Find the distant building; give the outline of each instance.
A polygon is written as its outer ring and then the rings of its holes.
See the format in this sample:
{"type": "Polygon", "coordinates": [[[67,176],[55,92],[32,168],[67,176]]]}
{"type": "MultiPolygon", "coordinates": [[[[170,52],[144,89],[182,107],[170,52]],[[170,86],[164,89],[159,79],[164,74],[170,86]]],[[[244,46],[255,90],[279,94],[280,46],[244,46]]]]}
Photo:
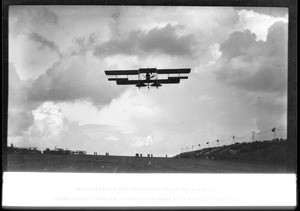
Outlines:
{"type": "Polygon", "coordinates": [[[49,150],[51,149],[47,148],[43,151],[43,154],[55,154],[66,155],[73,154],[75,153],[71,150],[67,150],[69,149],[64,150],[63,148],[58,148],[56,146],[54,150],[49,150]]]}
{"type": "Polygon", "coordinates": [[[65,154],[70,155],[68,154],[73,154],[75,153],[71,150],[65,150],[65,154]]]}
{"type": "Polygon", "coordinates": [[[73,153],[76,155],[85,155],[86,153],[86,151],[83,151],[77,150],[73,153]]]}

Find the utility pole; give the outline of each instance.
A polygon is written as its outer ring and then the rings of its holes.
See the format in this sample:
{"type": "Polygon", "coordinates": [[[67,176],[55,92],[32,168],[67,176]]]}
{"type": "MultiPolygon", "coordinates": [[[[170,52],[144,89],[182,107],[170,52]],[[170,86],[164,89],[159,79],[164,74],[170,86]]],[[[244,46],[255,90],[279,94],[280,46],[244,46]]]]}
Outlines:
{"type": "Polygon", "coordinates": [[[233,144],[235,144],[235,136],[233,134],[233,144]]]}

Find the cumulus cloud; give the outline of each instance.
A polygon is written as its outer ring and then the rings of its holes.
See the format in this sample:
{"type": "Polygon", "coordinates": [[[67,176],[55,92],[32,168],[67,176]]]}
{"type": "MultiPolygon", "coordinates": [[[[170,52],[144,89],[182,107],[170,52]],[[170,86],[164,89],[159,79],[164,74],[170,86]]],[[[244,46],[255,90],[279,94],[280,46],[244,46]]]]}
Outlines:
{"type": "MultiPolygon", "coordinates": [[[[288,21],[288,17],[272,17],[272,16],[259,13],[252,10],[248,10],[244,9],[239,11],[238,10],[239,20],[235,27],[238,30],[245,30],[247,29],[256,34],[256,40],[261,40],[266,41],[267,36],[268,34],[268,29],[275,23],[281,21],[287,23],[288,21]]],[[[284,10],[279,10],[282,11],[286,11],[284,10]]]]}
{"type": "Polygon", "coordinates": [[[40,106],[32,111],[34,118],[34,122],[32,126],[25,132],[31,136],[38,136],[42,139],[46,139],[47,140],[57,136],[61,133],[64,128],[64,121],[66,121],[60,111],[59,107],[55,106],[52,102],[45,102],[40,106]]]}
{"type": "Polygon", "coordinates": [[[280,7],[249,7],[245,8],[241,7],[235,7],[236,10],[243,10],[252,11],[257,13],[266,15],[276,17],[286,17],[288,14],[288,8],[280,7]]]}
{"type": "Polygon", "coordinates": [[[65,58],[56,63],[37,79],[33,81],[33,84],[30,89],[28,95],[28,100],[36,102],[50,101],[59,102],[73,102],[77,100],[88,100],[92,102],[97,106],[101,106],[107,104],[120,93],[122,92],[122,88],[118,88],[110,89],[114,84],[108,82],[103,70],[96,65],[94,66],[86,62],[84,58],[79,56],[75,56],[73,57],[65,58]]]}
{"type": "Polygon", "coordinates": [[[59,108],[52,102],[44,102],[39,106],[35,109],[32,110],[33,120],[31,126],[26,130],[24,130],[22,136],[18,139],[12,140],[17,146],[26,147],[33,146],[37,147],[41,150],[44,150],[46,148],[53,148],[57,146],[60,147],[67,147],[74,146],[75,139],[63,139],[70,133],[74,133],[77,131],[72,129],[72,125],[62,114],[59,108]]]}
{"type": "Polygon", "coordinates": [[[270,27],[266,42],[262,41],[255,41],[256,36],[248,30],[241,32],[235,32],[230,35],[229,38],[220,45],[220,49],[222,55],[216,64],[215,73],[219,81],[229,84],[248,91],[275,92],[285,92],[287,87],[287,24],[282,22],[278,22],[270,27]]]}
{"type": "Polygon", "coordinates": [[[173,56],[185,56],[192,55],[194,51],[195,40],[192,35],[188,35],[178,36],[176,32],[177,27],[169,24],[162,28],[154,28],[148,32],[138,31],[132,31],[126,39],[115,38],[101,44],[96,47],[94,53],[97,56],[108,56],[118,54],[133,54],[138,55],[141,53],[154,53],[167,54],[173,56]]]}
{"type": "Polygon", "coordinates": [[[248,30],[241,32],[235,32],[230,35],[228,39],[221,43],[220,48],[222,55],[216,63],[214,69],[214,73],[218,81],[232,88],[241,93],[245,97],[239,97],[239,101],[244,98],[243,104],[252,106],[250,108],[255,118],[255,124],[259,131],[263,131],[276,124],[286,128],[287,92],[287,31],[287,24],[282,22],[276,22],[269,28],[266,41],[256,41],[256,36],[248,30]]]}
{"type": "Polygon", "coordinates": [[[48,148],[54,149],[55,147],[66,148],[73,150],[86,150],[88,153],[99,152],[103,155],[106,150],[117,154],[126,146],[126,142],[119,141],[116,145],[117,138],[110,134],[118,134],[116,129],[113,127],[98,125],[88,125],[80,126],[77,122],[71,121],[64,116],[60,108],[55,103],[48,101],[41,104],[37,108],[32,110],[33,118],[31,126],[24,130],[21,136],[14,135],[9,137],[8,142],[20,147],[27,147],[34,146],[41,150],[48,148]],[[110,146],[114,145],[114,147],[110,146]]]}

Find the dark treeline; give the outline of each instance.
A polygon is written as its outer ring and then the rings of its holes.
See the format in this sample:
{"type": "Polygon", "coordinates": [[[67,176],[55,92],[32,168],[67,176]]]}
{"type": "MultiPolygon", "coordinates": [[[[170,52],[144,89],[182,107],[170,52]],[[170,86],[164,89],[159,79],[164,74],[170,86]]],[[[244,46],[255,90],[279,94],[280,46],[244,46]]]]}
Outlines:
{"type": "Polygon", "coordinates": [[[14,147],[13,144],[12,145],[7,147],[7,153],[23,153],[38,154],[42,154],[40,153],[47,154],[62,154],[66,155],[75,154],[86,154],[86,151],[77,150],[75,151],[72,150],[59,148],[55,147],[55,149],[53,150],[46,148],[45,150],[41,151],[36,148],[38,147],[14,147]]]}

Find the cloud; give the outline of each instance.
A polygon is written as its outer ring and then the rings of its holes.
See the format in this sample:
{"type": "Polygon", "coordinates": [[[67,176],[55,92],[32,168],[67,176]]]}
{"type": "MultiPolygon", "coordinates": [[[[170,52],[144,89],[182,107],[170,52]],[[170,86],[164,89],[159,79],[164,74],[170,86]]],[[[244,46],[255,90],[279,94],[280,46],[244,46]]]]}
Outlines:
{"type": "Polygon", "coordinates": [[[221,43],[220,48],[222,55],[217,61],[213,70],[217,81],[238,93],[239,97],[235,99],[247,108],[249,113],[253,115],[253,123],[260,132],[268,129],[273,126],[286,127],[287,97],[287,63],[288,59],[287,54],[287,24],[283,22],[276,22],[269,28],[266,41],[257,41],[255,34],[247,30],[240,32],[235,32],[230,35],[228,39],[221,43]]]}
{"type": "MultiPolygon", "coordinates": [[[[238,23],[234,27],[238,30],[245,30],[247,29],[256,34],[256,40],[259,40],[266,41],[266,40],[268,33],[268,29],[275,23],[281,21],[287,23],[288,21],[288,17],[275,17],[268,15],[259,13],[252,10],[249,10],[243,9],[238,11],[239,19],[238,23]]],[[[285,11],[286,13],[286,10],[282,8],[280,8],[281,10],[279,11],[285,11]]]]}
{"type": "Polygon", "coordinates": [[[46,139],[47,140],[57,136],[63,131],[64,127],[64,121],[66,121],[63,116],[59,108],[52,103],[54,102],[45,102],[40,106],[32,111],[34,118],[34,122],[32,126],[26,132],[29,136],[33,137],[34,136],[38,136],[42,139],[46,139]]]}
{"type": "Polygon", "coordinates": [[[21,137],[17,139],[12,138],[12,142],[16,145],[20,147],[26,147],[33,146],[37,147],[41,150],[44,150],[45,148],[64,147],[64,148],[68,147],[83,146],[77,143],[80,143],[78,139],[81,139],[82,143],[86,142],[86,137],[84,140],[81,135],[76,129],[76,124],[69,122],[62,114],[59,108],[52,102],[47,101],[43,103],[35,109],[32,110],[33,117],[33,121],[31,126],[26,130],[24,130],[21,137]],[[77,135],[77,138],[72,137],[70,140],[70,134],[77,135]]]}
{"type": "Polygon", "coordinates": [[[46,7],[42,8],[41,8],[37,10],[36,9],[36,13],[33,13],[33,18],[37,21],[42,24],[47,23],[53,24],[57,24],[58,22],[58,17],[55,12],[54,12],[50,9],[46,7]]]}
{"type": "Polygon", "coordinates": [[[275,17],[286,17],[288,14],[288,8],[280,7],[246,7],[248,8],[240,7],[234,7],[235,9],[239,11],[241,10],[252,11],[256,13],[262,14],[275,17]]]}
{"type": "Polygon", "coordinates": [[[230,35],[228,39],[223,42],[220,46],[220,50],[223,54],[216,63],[215,72],[217,79],[222,82],[239,88],[247,91],[260,92],[286,92],[287,88],[287,24],[281,22],[277,22],[270,27],[266,42],[262,41],[256,41],[256,36],[248,30],[241,32],[235,32],[230,35]]]}
{"type": "Polygon", "coordinates": [[[43,103],[35,109],[32,110],[33,118],[31,126],[24,130],[21,136],[12,135],[8,137],[8,141],[19,147],[28,147],[32,146],[36,147],[40,150],[45,150],[45,148],[49,148],[54,149],[55,147],[66,148],[73,150],[84,150],[90,153],[97,151],[104,154],[104,150],[116,153],[117,155],[126,146],[125,142],[119,141],[115,136],[111,136],[118,131],[113,127],[98,125],[89,125],[79,126],[77,122],[71,121],[65,117],[59,107],[55,103],[48,101],[43,103]],[[118,141],[119,142],[114,144],[113,148],[111,142],[115,142],[118,141]]]}
{"type": "Polygon", "coordinates": [[[9,9],[9,30],[13,35],[17,35],[26,32],[24,33],[29,33],[33,31],[37,31],[42,28],[46,28],[45,27],[46,24],[49,28],[51,26],[55,26],[59,23],[59,19],[56,13],[51,10],[50,8],[42,6],[27,7],[21,6],[10,6],[9,9]]]}
{"type": "Polygon", "coordinates": [[[30,104],[27,100],[27,91],[29,88],[30,81],[25,82],[20,80],[20,79],[13,64],[9,63],[9,83],[8,91],[9,89],[8,104],[8,135],[11,136],[22,135],[22,132],[28,128],[33,122],[33,116],[30,110],[36,105],[30,104]]]}
{"type": "Polygon", "coordinates": [[[120,24],[122,11],[121,8],[116,8],[112,15],[111,14],[112,21],[111,19],[109,23],[110,27],[111,33],[113,37],[116,36],[120,36],[120,32],[119,28],[120,24]]]}
{"type": "Polygon", "coordinates": [[[191,55],[193,54],[193,47],[195,43],[195,41],[193,35],[177,36],[176,33],[176,28],[169,24],[167,26],[161,29],[155,28],[151,30],[146,34],[140,38],[140,46],[143,51],[152,53],[159,52],[164,53],[170,55],[176,55],[180,56],[191,55]]]}
{"type": "Polygon", "coordinates": [[[115,142],[119,140],[120,139],[114,136],[110,135],[104,138],[105,140],[115,142]]]}
{"type": "Polygon", "coordinates": [[[73,44],[71,48],[69,49],[70,53],[66,53],[70,56],[77,56],[75,55],[86,56],[89,52],[93,51],[95,47],[99,42],[100,37],[98,33],[94,32],[87,35],[81,36],[73,39],[73,44]]]}
{"type": "Polygon", "coordinates": [[[77,100],[87,100],[92,102],[96,106],[103,106],[119,95],[124,89],[116,87],[112,90],[110,87],[116,84],[109,83],[104,73],[104,68],[99,68],[99,66],[86,62],[85,58],[78,56],[72,56],[74,57],[64,58],[56,63],[43,74],[42,74],[35,80],[33,82],[28,94],[28,100],[36,102],[50,101],[59,102],[73,102],[77,100]]]}
{"type": "Polygon", "coordinates": [[[42,49],[46,47],[50,49],[51,50],[55,51],[56,53],[60,55],[60,51],[59,48],[54,42],[50,41],[44,37],[37,33],[33,32],[34,33],[29,34],[29,39],[30,39],[40,44],[40,49],[42,49]]]}
{"type": "Polygon", "coordinates": [[[99,45],[95,48],[94,54],[97,56],[107,56],[121,54],[139,55],[141,53],[154,53],[167,54],[173,56],[191,56],[194,52],[193,46],[195,45],[195,40],[192,35],[186,35],[180,36],[176,35],[176,30],[178,27],[169,24],[162,28],[154,28],[148,32],[138,31],[132,31],[126,39],[114,38],[103,43],[99,45]]]}
{"type": "Polygon", "coordinates": [[[58,46],[61,46],[57,40],[61,40],[61,36],[57,34],[59,26],[59,17],[50,7],[38,6],[10,6],[9,11],[9,52],[10,62],[13,62],[18,70],[21,79],[35,78],[40,74],[54,62],[57,61],[60,54],[60,50],[58,46]]]}
{"type": "Polygon", "coordinates": [[[33,117],[31,111],[27,110],[10,108],[9,109],[8,116],[9,114],[8,121],[8,136],[16,136],[23,135],[23,132],[31,126],[33,122],[33,117]]]}
{"type": "Polygon", "coordinates": [[[153,144],[153,140],[151,135],[149,135],[145,138],[141,137],[139,137],[132,141],[131,146],[132,147],[140,147],[147,146],[153,144]]]}

